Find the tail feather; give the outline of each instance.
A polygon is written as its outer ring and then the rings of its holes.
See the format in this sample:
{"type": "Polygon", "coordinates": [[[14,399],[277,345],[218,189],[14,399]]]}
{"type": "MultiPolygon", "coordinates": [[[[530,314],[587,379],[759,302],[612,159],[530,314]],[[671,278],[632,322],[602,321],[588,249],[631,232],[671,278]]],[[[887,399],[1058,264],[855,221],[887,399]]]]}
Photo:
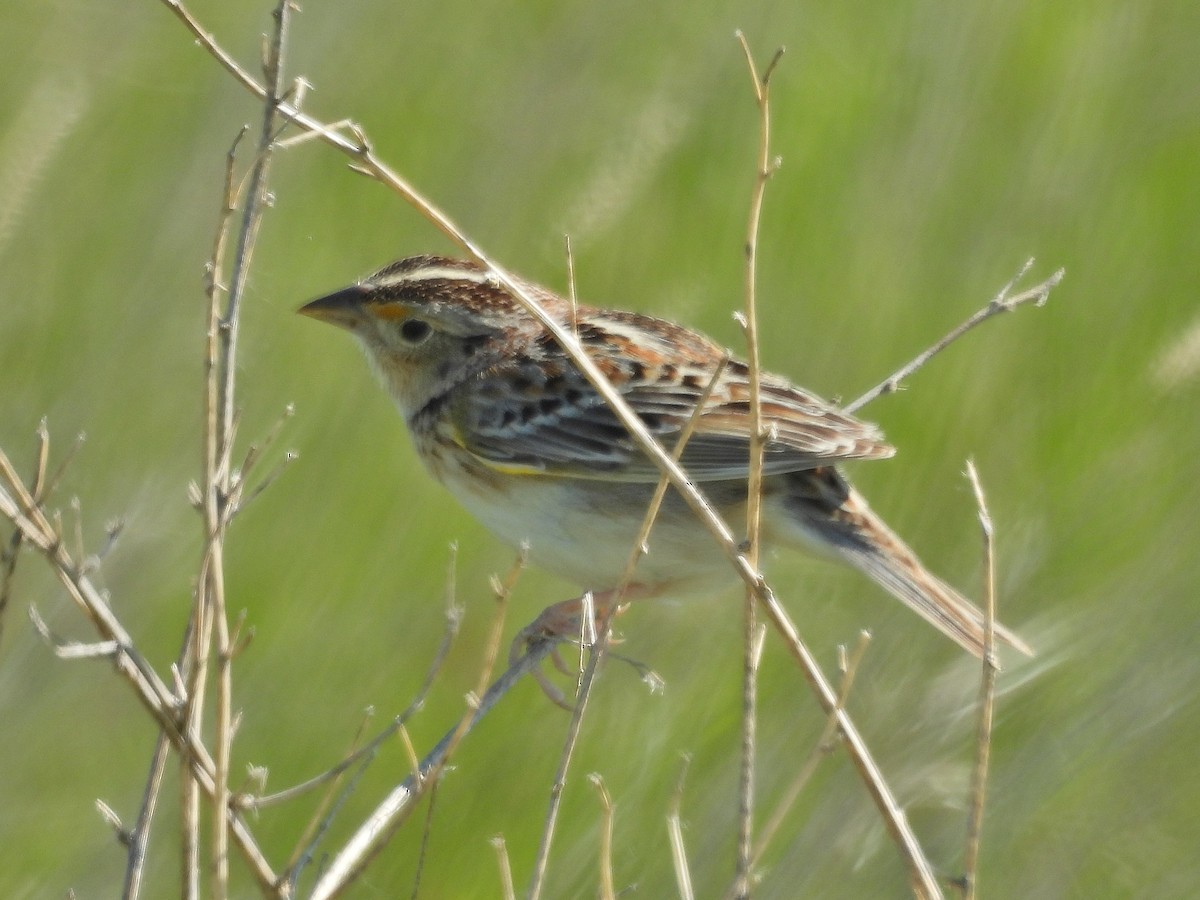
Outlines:
{"type": "MultiPolygon", "coordinates": [[[[926,569],[911,549],[871,510],[863,497],[832,467],[793,473],[786,503],[805,541],[834,554],[870,577],[947,636],[978,657],[983,657],[985,640],[985,616],[977,607],[926,569]]],[[[994,623],[995,638],[1030,656],[1034,655],[1032,648],[1016,634],[999,623],[994,623]]]]}
{"type": "MultiPolygon", "coordinates": [[[[891,547],[892,553],[881,552],[875,547],[844,544],[838,547],[838,554],[856,568],[865,573],[946,635],[977,657],[983,657],[985,642],[985,616],[980,610],[952,588],[926,570],[915,556],[902,544],[891,547]],[[907,552],[903,558],[892,554],[901,547],[907,552]]],[[[1008,628],[997,622],[993,624],[996,639],[1012,646],[1026,655],[1033,656],[1034,652],[1028,644],[1008,628]]],[[[882,522],[876,519],[874,524],[884,527],[882,522]]]]}

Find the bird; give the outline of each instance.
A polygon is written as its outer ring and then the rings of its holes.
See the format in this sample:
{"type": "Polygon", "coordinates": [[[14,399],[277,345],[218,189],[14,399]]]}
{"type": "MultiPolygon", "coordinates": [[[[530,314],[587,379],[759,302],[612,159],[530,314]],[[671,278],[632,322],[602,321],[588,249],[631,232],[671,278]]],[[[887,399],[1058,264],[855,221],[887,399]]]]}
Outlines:
{"type": "MultiPolygon", "coordinates": [[[[631,584],[616,595],[661,473],[553,335],[489,269],[477,261],[419,254],[392,263],[351,285],[306,303],[297,312],[350,331],[403,418],[424,466],[474,518],[503,542],[524,548],[530,562],[578,585],[599,603],[721,588],[738,577],[678,491],[668,490],[631,584]]],[[[985,621],[982,611],[926,568],[914,552],[871,508],[841,470],[845,462],[885,459],[895,453],[878,429],[778,375],[760,374],[760,417],[768,437],[763,451],[760,540],[770,550],[791,548],[839,560],[859,570],[977,658],[985,654],[985,621]]],[[[752,424],[750,367],[701,333],[650,315],[578,304],[540,285],[509,275],[510,280],[569,332],[653,436],[669,450],[694,418],[678,463],[726,521],[745,523],[752,424]]],[[[564,638],[581,610],[578,599],[548,608],[533,630],[564,638]]],[[[1009,629],[995,622],[994,637],[1030,656],[1032,648],[1009,629]]]]}

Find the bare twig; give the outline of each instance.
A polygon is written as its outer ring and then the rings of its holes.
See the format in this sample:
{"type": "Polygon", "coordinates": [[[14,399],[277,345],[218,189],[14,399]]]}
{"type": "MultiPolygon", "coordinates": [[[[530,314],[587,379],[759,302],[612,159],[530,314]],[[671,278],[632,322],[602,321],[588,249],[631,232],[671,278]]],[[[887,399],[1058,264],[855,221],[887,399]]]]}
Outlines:
{"type": "MultiPolygon", "coordinates": [[[[30,483],[29,493],[36,505],[42,505],[53,492],[69,464],[84,441],[84,434],[79,434],[52,475],[48,475],[49,451],[49,437],[46,418],[42,417],[36,432],[37,442],[34,473],[30,483]]],[[[15,528],[7,546],[0,553],[0,639],[3,635],[3,618],[10,599],[12,582],[23,541],[22,530],[15,528]]]]}
{"type": "Polygon", "coordinates": [[[994,529],[983,488],[974,461],[967,460],[967,475],[975,496],[982,535],[984,572],[984,652],[982,657],[976,756],[972,779],[971,803],[967,826],[962,883],[966,900],[974,900],[977,890],[977,871],[989,765],[997,669],[995,654],[995,586],[994,529]]]}
{"type": "MultiPolygon", "coordinates": [[[[12,492],[0,485],[0,514],[12,521],[22,533],[22,539],[41,552],[67,593],[105,641],[113,642],[117,649],[113,657],[114,668],[133,688],[135,695],[195,774],[200,789],[210,797],[215,792],[213,760],[196,736],[181,730],[176,716],[182,699],[171,691],[137,649],[132,639],[89,578],[82,574],[63,544],[59,534],[17,475],[6,455],[0,450],[0,477],[12,487],[12,492]]],[[[275,895],[275,876],[240,815],[231,809],[229,813],[232,833],[261,888],[268,895],[275,895]]]]}
{"type": "MultiPolygon", "coordinates": [[[[752,865],[757,866],[761,863],[763,856],[781,827],[788,812],[797,800],[821,761],[837,748],[837,717],[830,715],[822,732],[809,755],[798,771],[793,780],[775,807],[762,830],[752,858],[752,865]]],[[[870,633],[862,630],[854,650],[847,660],[843,655],[842,675],[838,696],[838,710],[844,709],[857,672],[870,640],[870,633]]]]}
{"type": "MultiPolygon", "coordinates": [[[[206,548],[177,665],[180,676],[186,685],[185,717],[192,733],[199,733],[205,703],[212,624],[212,605],[208,579],[210,574],[219,577],[211,568],[213,561],[206,546],[219,539],[217,522],[222,518],[220,487],[221,461],[223,457],[219,410],[220,360],[220,301],[227,288],[222,275],[230,224],[237,209],[235,182],[236,152],[248,129],[244,127],[239,130],[226,154],[225,175],[212,252],[206,271],[207,321],[204,363],[204,438],[202,456],[204,489],[196,488],[194,503],[205,519],[206,548]]],[[[200,812],[198,787],[185,776],[180,783],[180,821],[181,863],[185,897],[197,897],[199,890],[200,849],[199,844],[200,812]]],[[[148,792],[155,782],[156,749],[147,783],[148,792]]],[[[146,808],[153,810],[153,801],[146,808]]]]}
{"type": "Polygon", "coordinates": [[[1001,313],[1008,312],[1029,303],[1039,307],[1045,304],[1052,289],[1060,283],[1066,272],[1061,268],[1041,283],[1013,296],[1009,296],[1016,283],[1028,272],[1035,261],[1031,258],[989,303],[943,337],[854,401],[843,407],[846,412],[853,413],[879,397],[897,391],[904,381],[956,340],[985,321],[1001,313]]]}
{"type": "MultiPolygon", "coordinates": [[[[759,115],[759,136],[757,162],[748,218],[745,245],[745,304],[742,322],[746,336],[749,379],[750,424],[745,555],[750,566],[757,570],[759,562],[763,459],[767,436],[763,428],[761,408],[761,377],[757,317],[757,248],[766,185],[776,168],[770,160],[770,117],[769,96],[770,78],[784,50],[778,49],[760,77],[747,40],[739,30],[735,35],[740,44],[752,82],[759,115]]],[[[736,849],[735,877],[738,898],[749,897],[754,798],[757,714],[757,655],[754,648],[758,633],[754,590],[747,585],[743,607],[743,680],[741,744],[738,801],[738,831],[736,849]]]]}
{"type": "MultiPolygon", "coordinates": [[[[553,784],[545,822],[528,893],[529,900],[538,900],[543,885],[559,807],[570,763],[599,664],[608,650],[612,620],[633,578],[639,559],[648,552],[650,536],[668,486],[668,478],[661,476],[648,506],[640,529],[618,585],[605,605],[586,664],[581,675],[575,704],[553,784]]],[[[725,354],[714,369],[673,449],[671,458],[677,462],[681,457],[715,388],[728,364],[729,356],[725,354]]]]}
{"type": "Polygon", "coordinates": [[[612,867],[612,847],[615,809],[602,777],[597,773],[591,773],[589,780],[597,790],[601,806],[602,816],[600,835],[599,860],[599,897],[603,900],[615,900],[616,896],[612,867]]]}
{"type": "MultiPolygon", "coordinates": [[[[22,544],[22,537],[19,529],[14,529],[7,546],[0,551],[0,638],[3,637],[4,614],[9,603],[12,581],[22,544]]],[[[36,461],[34,474],[31,484],[31,494],[38,503],[44,501],[43,492],[48,462],[49,442],[46,420],[43,416],[36,433],[37,439],[36,461]]]]}
{"type": "Polygon", "coordinates": [[[515,888],[510,864],[504,839],[500,834],[491,839],[491,843],[496,853],[501,882],[503,900],[515,900],[515,888]]]}
{"type": "Polygon", "coordinates": [[[332,897],[342,892],[386,842],[402,817],[409,813],[414,802],[419,796],[418,779],[427,779],[430,774],[444,765],[448,755],[456,745],[524,676],[543,663],[553,646],[549,641],[529,647],[529,651],[499,677],[478,702],[465,730],[460,731],[461,724],[450,730],[422,760],[417,775],[411,776],[389,793],[332,861],[314,888],[311,897],[315,900],[332,897]]]}
{"type": "MultiPolygon", "coordinates": [[[[225,812],[230,803],[229,777],[232,748],[232,647],[225,601],[224,540],[230,508],[236,504],[234,477],[228,464],[234,447],[237,358],[241,304],[249,274],[250,263],[265,206],[267,181],[275,136],[277,108],[283,91],[283,62],[292,7],[291,0],[280,0],[274,11],[274,21],[264,62],[264,80],[266,87],[256,156],[251,166],[224,313],[217,324],[210,320],[208,383],[209,427],[215,430],[206,437],[204,521],[208,545],[202,566],[201,601],[207,626],[195,630],[201,640],[196,657],[198,662],[207,657],[209,636],[215,629],[216,695],[214,739],[216,768],[211,863],[214,900],[228,896],[228,827],[225,812]],[[214,324],[217,344],[215,367],[211,366],[214,324]],[[214,385],[217,393],[215,416],[211,414],[214,385]]],[[[219,272],[220,259],[213,259],[214,269],[219,272]]]]}
{"type": "Polygon", "coordinates": [[[672,859],[680,900],[693,900],[694,893],[684,839],[681,809],[687,772],[690,765],[691,758],[685,754],[670,806],[667,818],[668,833],[672,852],[672,859]]]}
{"type": "Polygon", "coordinates": [[[86,643],[66,640],[53,634],[35,606],[30,605],[28,612],[31,623],[42,639],[51,647],[58,658],[66,660],[77,659],[115,658],[122,648],[114,640],[86,643]]]}
{"type": "Polygon", "coordinates": [[[141,889],[151,825],[165,772],[170,744],[165,734],[160,732],[157,738],[137,820],[129,833],[126,868],[122,896],[123,900],[136,900],[141,889]]]}
{"type": "Polygon", "coordinates": [[[484,656],[477,690],[468,697],[468,709],[461,719],[421,761],[414,772],[384,798],[332,861],[314,888],[311,897],[316,900],[335,896],[345,890],[387,841],[411,811],[426,785],[442,770],[460,742],[520,679],[540,665],[553,646],[549,641],[531,648],[483,693],[498,653],[508,599],[525,564],[525,556],[522,552],[504,580],[496,582],[496,611],[484,656]]]}
{"type": "Polygon", "coordinates": [[[113,831],[119,843],[123,845],[127,845],[130,837],[129,833],[124,827],[120,817],[112,807],[103,800],[98,799],[95,803],[97,810],[105,822],[113,831]]]}
{"type": "Polygon", "coordinates": [[[421,878],[423,873],[429,842],[432,832],[432,827],[440,779],[439,775],[433,775],[428,792],[429,797],[421,837],[411,895],[412,900],[418,900],[420,893],[421,878]]]}

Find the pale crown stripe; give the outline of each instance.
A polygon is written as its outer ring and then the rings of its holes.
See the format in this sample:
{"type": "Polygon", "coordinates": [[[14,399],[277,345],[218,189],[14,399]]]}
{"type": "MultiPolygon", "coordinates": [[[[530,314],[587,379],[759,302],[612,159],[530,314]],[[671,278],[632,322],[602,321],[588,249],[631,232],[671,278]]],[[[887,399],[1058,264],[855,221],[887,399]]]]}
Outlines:
{"type": "Polygon", "coordinates": [[[431,266],[422,269],[390,273],[380,278],[370,279],[373,286],[381,288],[396,287],[407,283],[441,279],[479,284],[494,282],[494,278],[486,272],[439,266],[431,266]]]}

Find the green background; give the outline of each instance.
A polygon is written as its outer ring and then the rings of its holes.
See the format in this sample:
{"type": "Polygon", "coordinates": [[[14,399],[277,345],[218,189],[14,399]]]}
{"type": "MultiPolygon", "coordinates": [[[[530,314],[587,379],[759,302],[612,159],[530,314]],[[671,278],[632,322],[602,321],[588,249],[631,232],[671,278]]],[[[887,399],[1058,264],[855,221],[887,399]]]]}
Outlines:
{"type": "MultiPolygon", "coordinates": [[[[977,595],[979,542],[963,460],[978,461],[998,528],[1001,612],[1040,652],[1003,672],[980,880],[987,897],[1185,897],[1200,890],[1197,667],[1200,197],[1200,8],[1192,1],[1061,3],[466,3],[308,2],[294,23],[290,70],[314,83],[305,107],[318,117],[361,121],[383,157],[418,184],[506,266],[558,288],[566,285],[562,235],[571,234],[584,299],[674,317],[736,346],[743,234],[756,144],[755,106],[733,30],[743,28],[763,62],[777,45],[789,48],[773,82],[774,149],[784,166],[769,187],[760,248],[765,364],[828,396],[852,398],[981,305],[1033,254],[1033,278],[1068,270],[1048,306],[992,321],[866,413],[900,450],[895,460],[853,467],[856,482],[937,573],[977,595]]],[[[187,503],[187,483],[199,473],[203,265],[210,252],[226,146],[258,109],[159,3],[6,3],[0,34],[0,445],[28,471],[37,421],[46,415],[57,453],[87,432],[58,500],[79,496],[88,546],[100,544],[106,519],[126,518],[126,533],[97,576],[143,650],[164,672],[177,648],[198,561],[200,522],[187,503]]],[[[236,523],[228,547],[230,602],[257,632],[237,666],[236,782],[247,763],[269,766],[272,789],[292,784],[339,757],[369,705],[384,722],[414,695],[440,634],[449,543],[458,541],[457,586],[468,617],[446,670],[410,732],[423,749],[453,722],[474,682],[492,608],[486,579],[511,557],[422,473],[401,424],[347,337],[292,314],[297,305],[399,256],[451,248],[407,207],[312,142],[280,155],[245,310],[240,371],[243,444],[266,433],[287,403],[297,407],[274,454],[295,448],[301,457],[236,523]]],[[[693,875],[701,897],[721,897],[732,869],[740,671],[740,603],[731,595],[639,605],[621,620],[624,653],[657,669],[668,687],[652,696],[624,664],[604,669],[566,791],[547,896],[594,896],[599,807],[584,774],[599,771],[616,801],[615,878],[640,898],[675,896],[664,821],[684,753],[692,754],[683,805],[693,875]]],[[[92,636],[38,558],[23,556],[0,648],[0,894],[6,897],[114,896],[124,855],[92,807],[98,796],[132,820],[152,744],[149,720],[105,662],[58,662],[28,627],[30,603],[64,636],[92,636]]],[[[850,706],[937,867],[959,873],[977,670],[971,660],[853,572],[782,556],[767,571],[826,669],[861,627],[875,633],[850,706]]],[[[519,885],[527,881],[568,717],[523,684],[464,746],[437,797],[421,896],[497,897],[492,835],[505,836],[519,885]]],[[[904,896],[905,874],[860,784],[841,755],[824,763],[764,863],[759,897],[904,896]]],[[[760,804],[767,808],[813,745],[823,719],[773,636],[763,661],[760,804]]],[[[255,69],[268,3],[198,2],[194,11],[237,58],[255,69]]],[[[416,823],[397,836],[352,895],[409,896],[420,838],[416,823]]],[[[335,823],[330,851],[408,764],[391,744],[335,823]]],[[[172,786],[151,849],[149,897],[177,892],[172,786]]],[[[278,866],[312,808],[309,800],[263,813],[254,826],[278,866]]],[[[573,587],[529,571],[513,600],[507,635],[573,587]]],[[[240,861],[233,863],[238,894],[253,892],[240,861]]]]}

